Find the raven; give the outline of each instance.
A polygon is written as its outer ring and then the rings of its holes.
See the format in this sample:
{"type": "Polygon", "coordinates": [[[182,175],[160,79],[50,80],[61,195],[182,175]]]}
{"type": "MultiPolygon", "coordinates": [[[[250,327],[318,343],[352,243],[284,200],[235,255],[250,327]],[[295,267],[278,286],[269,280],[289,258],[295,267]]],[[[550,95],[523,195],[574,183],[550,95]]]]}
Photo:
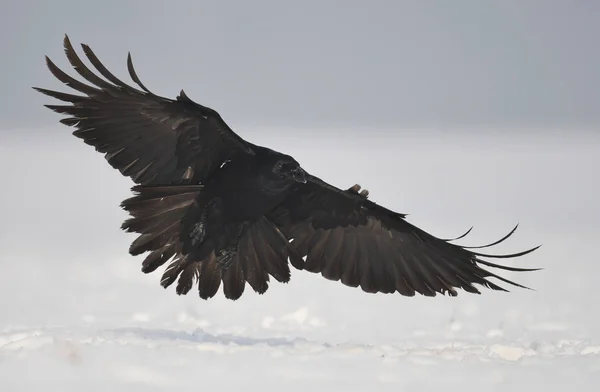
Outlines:
{"type": "Polygon", "coordinates": [[[60,123],[77,128],[72,134],[103,154],[110,165],[133,180],[132,196],[120,204],[131,216],[121,224],[124,231],[139,233],[129,248],[130,255],[148,254],[142,262],[142,272],[150,273],[170,261],[162,276],[161,284],[165,289],[176,282],[176,294],[187,294],[196,282],[200,298],[214,298],[222,284],[225,297],[234,301],[242,296],[247,282],[256,293],[264,294],[271,278],[284,283],[290,280],[290,264],[297,269],[321,274],[325,278],[371,293],[398,293],[404,296],[446,294],[456,297],[458,289],[479,294],[478,285],[495,290],[508,291],[488,280],[492,278],[522,288],[526,287],[490,272],[485,266],[512,271],[536,271],[495,264],[483,258],[516,258],[531,252],[540,246],[515,254],[493,255],[478,253],[472,249],[496,245],[511,236],[516,229],[494,243],[478,247],[459,246],[451,242],[467,235],[452,239],[438,238],[409,223],[403,214],[392,211],[370,200],[367,191],[356,185],[348,189],[340,189],[306,172],[293,157],[244,140],[232,130],[215,110],[194,102],[182,90],[175,100],[156,95],[146,88],[135,72],[130,53],[127,58],[128,72],[139,89],[126,84],[109,72],[88,45],[82,44],[83,53],[99,74],[93,72],[76,53],[66,34],[63,44],[67,59],[86,84],[64,73],[46,56],[46,64],[57,79],[81,94],[77,95],[34,87],[38,91],[68,104],[44,106],[65,116],[60,123]]]}

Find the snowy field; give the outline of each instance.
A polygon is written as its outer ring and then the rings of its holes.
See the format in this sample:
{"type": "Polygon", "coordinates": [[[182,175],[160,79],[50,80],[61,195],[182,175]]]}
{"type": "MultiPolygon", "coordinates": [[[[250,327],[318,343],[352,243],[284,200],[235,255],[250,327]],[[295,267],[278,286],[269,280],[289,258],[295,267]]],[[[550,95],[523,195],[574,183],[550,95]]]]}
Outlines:
{"type": "Polygon", "coordinates": [[[409,221],[441,237],[457,236],[474,224],[474,231],[460,243],[472,246],[497,240],[519,222],[517,233],[495,251],[517,251],[542,243],[541,249],[509,265],[546,268],[542,271],[522,274],[507,272],[503,275],[535,289],[502,293],[485,291],[479,296],[461,292],[457,298],[433,298],[367,294],[306,272],[294,271],[289,285],[273,282],[263,297],[248,290],[237,303],[224,299],[221,293],[210,301],[202,301],[193,292],[182,298],[159,286],[160,271],[147,276],[140,272],[141,257],[130,257],[126,251],[134,236],[118,229],[125,215],[118,204],[129,195],[130,181],[108,166],[100,154],[70,135],[68,128],[3,131],[0,147],[1,208],[0,233],[0,391],[227,391],[231,390],[334,391],[406,390],[415,391],[596,391],[600,378],[600,312],[598,239],[600,216],[600,133],[563,130],[489,130],[485,132],[376,132],[368,139],[353,131],[301,132],[261,132],[235,127],[244,138],[293,154],[307,170],[342,188],[358,183],[370,190],[372,200],[409,215],[409,221]]]}

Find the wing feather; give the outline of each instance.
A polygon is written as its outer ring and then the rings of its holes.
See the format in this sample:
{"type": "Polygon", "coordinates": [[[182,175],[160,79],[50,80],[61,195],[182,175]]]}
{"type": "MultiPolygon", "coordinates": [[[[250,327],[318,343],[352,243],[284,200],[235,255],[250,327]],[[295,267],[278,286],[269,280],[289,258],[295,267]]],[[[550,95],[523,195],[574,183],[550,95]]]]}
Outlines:
{"type": "Polygon", "coordinates": [[[100,76],[87,66],[77,54],[69,39],[65,35],[64,48],[67,59],[72,67],[86,83],[69,76],[46,56],[47,69],[60,81],[83,95],[76,95],[35,87],[38,92],[67,103],[66,105],[45,105],[50,109],[67,117],[59,121],[65,125],[75,127],[73,134],[103,154],[110,165],[140,185],[173,185],[189,183],[204,183],[225,161],[244,154],[254,154],[253,147],[232,131],[216,111],[193,102],[183,92],[174,100],[158,96],[150,92],[141,81],[136,72],[130,55],[128,53],[127,64],[130,77],[142,90],[131,87],[109,72],[88,45],[82,45],[84,53],[100,76]]]}
{"type": "Polygon", "coordinates": [[[366,196],[350,189],[345,191],[335,187],[313,176],[308,176],[308,183],[296,185],[291,195],[268,216],[292,242],[301,257],[306,257],[304,268],[313,273],[320,273],[327,279],[340,281],[349,287],[359,287],[366,292],[399,293],[405,296],[413,296],[417,293],[427,296],[435,296],[439,293],[456,297],[458,288],[471,293],[480,293],[475,284],[494,290],[506,291],[506,289],[488,280],[494,278],[511,285],[522,288],[526,287],[484,269],[490,267],[513,271],[533,271],[537,269],[516,268],[488,262],[483,258],[515,258],[529,253],[539,247],[507,255],[493,255],[480,253],[470,250],[494,246],[504,241],[514,233],[516,227],[506,236],[487,245],[476,247],[462,247],[451,242],[457,239],[444,240],[436,237],[411,224],[405,219],[406,215],[389,210],[369,200],[366,196]]]}

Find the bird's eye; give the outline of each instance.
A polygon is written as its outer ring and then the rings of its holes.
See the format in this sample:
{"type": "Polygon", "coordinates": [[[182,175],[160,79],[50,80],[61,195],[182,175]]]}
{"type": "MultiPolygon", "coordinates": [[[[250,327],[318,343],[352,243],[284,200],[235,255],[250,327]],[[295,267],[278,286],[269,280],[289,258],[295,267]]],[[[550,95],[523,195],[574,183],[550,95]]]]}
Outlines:
{"type": "Polygon", "coordinates": [[[282,161],[278,161],[276,165],[277,169],[281,169],[283,167],[283,163],[282,161]]]}

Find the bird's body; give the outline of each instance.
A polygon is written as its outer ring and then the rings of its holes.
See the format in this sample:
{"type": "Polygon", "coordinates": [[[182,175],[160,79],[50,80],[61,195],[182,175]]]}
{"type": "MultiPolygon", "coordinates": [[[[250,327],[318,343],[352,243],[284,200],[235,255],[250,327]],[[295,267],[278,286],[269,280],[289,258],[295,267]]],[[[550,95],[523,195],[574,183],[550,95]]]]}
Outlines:
{"type": "MultiPolygon", "coordinates": [[[[141,269],[147,274],[170,261],[161,281],[165,288],[177,281],[177,294],[186,294],[197,280],[200,297],[206,299],[214,296],[222,284],[225,297],[236,300],[243,294],[246,283],[261,295],[267,290],[270,277],[285,283],[291,278],[288,262],[296,269],[319,273],[324,277],[367,292],[399,293],[408,297],[418,293],[430,296],[440,293],[457,294],[456,287],[478,294],[475,284],[498,290],[505,290],[487,279],[493,277],[510,284],[524,287],[483,269],[481,265],[513,271],[527,271],[484,261],[482,257],[506,258],[520,256],[533,250],[507,255],[485,255],[436,237],[408,223],[404,215],[385,208],[368,199],[358,186],[342,190],[304,171],[296,160],[290,156],[246,141],[232,131],[216,111],[193,102],[182,92],[174,101],[155,95],[142,85],[128,57],[129,73],[143,91],[130,87],[109,72],[88,46],[82,45],[86,56],[104,79],[92,72],[76,54],[69,40],[65,36],[65,52],[73,68],[92,85],[85,84],[67,75],[47,59],[49,70],[61,81],[84,95],[72,95],[44,89],[36,90],[70,104],[46,106],[57,112],[70,115],[60,122],[78,128],[73,134],[104,154],[109,164],[134,181],[136,194],[121,204],[132,216],[121,225],[124,230],[141,234],[130,246],[132,256],[148,252],[141,269]]],[[[513,232],[489,246],[502,242],[513,232]]]]}
{"type": "Polygon", "coordinates": [[[281,178],[272,173],[271,167],[277,160],[287,158],[282,154],[277,153],[265,148],[257,147],[255,155],[250,157],[246,156],[228,161],[211,176],[194,201],[200,215],[188,214],[189,226],[181,234],[195,240],[191,247],[189,252],[197,252],[197,257],[202,258],[207,256],[206,252],[214,251],[218,254],[238,246],[241,236],[247,227],[266,215],[285,199],[291,186],[296,182],[292,179],[281,178]],[[209,243],[212,245],[201,247],[200,243],[209,243]],[[202,234],[193,233],[200,230],[202,234]],[[202,235],[202,241],[198,240],[202,235]]]}
{"type": "Polygon", "coordinates": [[[208,194],[218,196],[222,202],[225,214],[232,219],[245,220],[253,220],[265,214],[283,201],[295,181],[287,178],[282,178],[272,173],[271,168],[279,159],[289,159],[286,155],[278,153],[266,148],[255,146],[256,155],[250,156],[245,156],[240,159],[234,159],[226,163],[210,177],[205,187],[208,194]]]}

